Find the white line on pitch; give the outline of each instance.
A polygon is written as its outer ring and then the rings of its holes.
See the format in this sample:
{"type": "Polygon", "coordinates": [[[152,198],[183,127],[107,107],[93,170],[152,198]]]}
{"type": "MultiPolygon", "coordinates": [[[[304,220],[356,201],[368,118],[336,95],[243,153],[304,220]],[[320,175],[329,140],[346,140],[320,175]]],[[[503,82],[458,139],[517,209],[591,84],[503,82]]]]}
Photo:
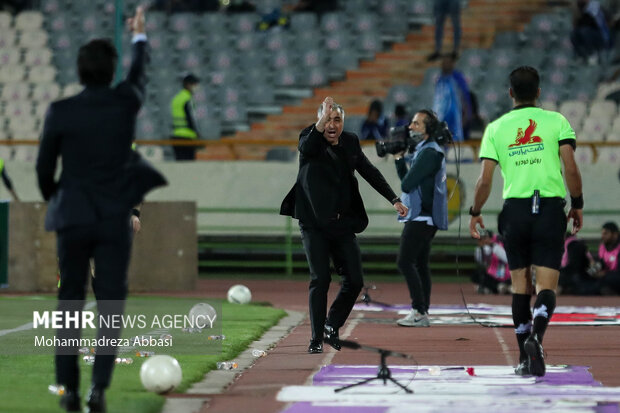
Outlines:
{"type": "Polygon", "coordinates": [[[504,355],[509,366],[515,365],[509,349],[500,332],[500,328],[492,328],[499,343],[502,349],[502,351],[504,355]]]}

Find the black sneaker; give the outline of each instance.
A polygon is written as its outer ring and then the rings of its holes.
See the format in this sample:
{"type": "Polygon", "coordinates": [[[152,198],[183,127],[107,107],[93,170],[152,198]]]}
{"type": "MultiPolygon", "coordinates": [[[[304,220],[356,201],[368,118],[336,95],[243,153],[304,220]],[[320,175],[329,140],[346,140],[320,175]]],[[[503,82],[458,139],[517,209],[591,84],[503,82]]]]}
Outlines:
{"type": "Polygon", "coordinates": [[[520,362],[520,363],[514,370],[515,374],[521,376],[527,376],[531,375],[530,371],[530,367],[528,361],[527,360],[520,362]]]}
{"type": "Polygon", "coordinates": [[[340,343],[338,330],[329,325],[325,325],[324,330],[324,342],[328,344],[335,349],[339,351],[341,350],[341,345],[340,343]]]}
{"type": "Polygon", "coordinates": [[[323,352],[323,346],[322,341],[317,339],[318,340],[311,340],[308,349],[308,353],[313,354],[318,354],[323,352]]]}
{"type": "Polygon", "coordinates": [[[531,334],[526,340],[524,344],[524,348],[529,358],[529,366],[530,374],[540,377],[545,376],[546,368],[544,360],[544,353],[543,348],[535,334],[531,334]]]}

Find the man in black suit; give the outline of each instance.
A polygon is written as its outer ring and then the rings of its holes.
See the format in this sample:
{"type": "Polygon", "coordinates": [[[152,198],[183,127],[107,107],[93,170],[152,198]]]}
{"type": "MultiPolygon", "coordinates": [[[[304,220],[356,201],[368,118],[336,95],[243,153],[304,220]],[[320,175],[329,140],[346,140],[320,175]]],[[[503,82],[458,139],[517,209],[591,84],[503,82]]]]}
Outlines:
{"type": "MultiPolygon", "coordinates": [[[[98,305],[99,314],[104,316],[122,313],[127,292],[127,270],[130,257],[131,231],[129,224],[132,207],[140,202],[148,191],[166,183],[165,178],[131,149],[137,115],[142,103],[145,92],[146,35],[144,29],[144,11],[140,7],[129,23],[133,31],[133,59],[127,79],[114,88],[110,88],[117,60],[117,53],[112,43],[106,39],[95,39],[80,48],[78,58],[78,74],[85,89],[77,95],[52,103],[46,115],[36,167],[40,190],[45,200],[49,201],[45,225],[47,230],[56,231],[61,282],[58,294],[60,311],[81,311],[84,304],[89,273],[89,259],[94,257],[97,273],[92,282],[98,305]],[[62,171],[59,181],[54,180],[58,156],[62,156],[62,171]]],[[[61,399],[61,406],[68,411],[80,411],[78,353],[76,348],[56,347],[56,381],[65,387],[66,393],[61,399]]],[[[86,407],[92,412],[106,411],[104,390],[109,386],[116,353],[115,346],[98,346],[93,370],[92,385],[86,407]]],[[[80,337],[80,328],[58,329],[58,339],[80,337]]],[[[97,337],[118,338],[120,329],[100,329],[97,337]]]]}
{"type": "Polygon", "coordinates": [[[344,325],[363,286],[363,280],[360,251],[355,234],[363,231],[369,223],[359,191],[355,173],[356,169],[371,186],[391,203],[401,216],[406,216],[407,210],[381,174],[370,162],[363,153],[357,135],[343,131],[344,113],[342,106],[335,104],[332,98],[327,97],[319,108],[318,121],[301,132],[298,148],[300,153],[300,164],[296,183],[282,203],[280,214],[299,219],[303,243],[309,266],[311,278],[309,290],[309,300],[312,338],[308,349],[308,353],[322,353],[323,340],[336,349],[340,349],[338,329],[344,325]],[[336,267],[342,268],[342,287],[327,316],[326,311],[328,290],[331,279],[329,260],[331,255],[336,267]]]}

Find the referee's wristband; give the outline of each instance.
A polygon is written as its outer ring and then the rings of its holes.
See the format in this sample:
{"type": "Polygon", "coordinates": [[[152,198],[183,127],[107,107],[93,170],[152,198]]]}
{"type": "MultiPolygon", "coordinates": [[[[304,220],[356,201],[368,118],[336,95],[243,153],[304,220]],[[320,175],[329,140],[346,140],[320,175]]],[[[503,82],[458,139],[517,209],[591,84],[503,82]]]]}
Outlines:
{"type": "Polygon", "coordinates": [[[571,195],[571,208],[574,209],[583,209],[584,204],[583,195],[584,194],[582,194],[577,197],[572,197],[571,195]]]}
{"type": "Polygon", "coordinates": [[[481,215],[481,211],[475,211],[473,210],[473,206],[470,206],[469,211],[469,215],[473,217],[476,217],[481,215]]]}
{"type": "Polygon", "coordinates": [[[140,210],[136,209],[137,208],[133,208],[131,212],[132,215],[137,217],[138,219],[140,216],[140,210]]]}
{"type": "Polygon", "coordinates": [[[400,197],[397,197],[391,200],[391,204],[393,205],[400,202],[402,203],[402,199],[401,201],[400,197]]]}

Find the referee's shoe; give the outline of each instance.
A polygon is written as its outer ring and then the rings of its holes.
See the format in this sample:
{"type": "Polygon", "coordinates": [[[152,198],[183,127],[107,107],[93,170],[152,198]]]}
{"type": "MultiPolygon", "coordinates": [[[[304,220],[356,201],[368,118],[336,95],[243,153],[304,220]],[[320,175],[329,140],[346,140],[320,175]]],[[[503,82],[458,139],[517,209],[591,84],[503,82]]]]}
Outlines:
{"type": "Polygon", "coordinates": [[[529,358],[529,366],[530,374],[541,377],[545,375],[546,369],[544,359],[544,355],[543,348],[536,334],[531,334],[526,340],[524,344],[524,348],[529,358]]]}

